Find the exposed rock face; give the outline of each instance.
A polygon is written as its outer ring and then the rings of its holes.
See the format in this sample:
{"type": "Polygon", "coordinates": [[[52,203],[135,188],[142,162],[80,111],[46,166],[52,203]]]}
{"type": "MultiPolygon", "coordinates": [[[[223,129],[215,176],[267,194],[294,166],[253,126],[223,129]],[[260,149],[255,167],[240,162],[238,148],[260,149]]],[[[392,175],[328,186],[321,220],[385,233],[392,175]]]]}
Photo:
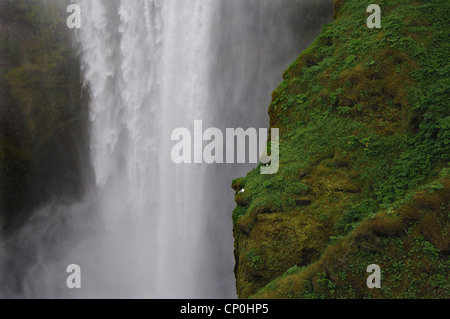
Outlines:
{"type": "Polygon", "coordinates": [[[52,197],[69,198],[80,195],[83,189],[84,171],[83,167],[88,167],[87,138],[87,100],[88,94],[84,94],[80,82],[80,68],[70,40],[70,32],[65,23],[66,16],[64,2],[56,1],[14,1],[0,0],[0,7],[0,218],[8,231],[19,225],[34,208],[52,197]]]}
{"type": "Polygon", "coordinates": [[[258,168],[232,183],[236,192],[245,187],[245,193],[236,194],[237,206],[233,213],[235,245],[237,291],[240,298],[448,298],[450,291],[449,231],[450,227],[449,200],[450,110],[448,106],[450,86],[447,78],[450,34],[445,22],[450,4],[446,1],[392,1],[382,8],[382,29],[369,29],[366,25],[368,2],[356,0],[335,0],[335,22],[326,26],[320,36],[285,72],[283,81],[273,94],[273,101],[269,109],[271,127],[280,128],[280,171],[274,176],[260,175],[258,168]],[[382,289],[370,289],[366,286],[367,268],[371,264],[380,265],[382,272],[382,289]]]}

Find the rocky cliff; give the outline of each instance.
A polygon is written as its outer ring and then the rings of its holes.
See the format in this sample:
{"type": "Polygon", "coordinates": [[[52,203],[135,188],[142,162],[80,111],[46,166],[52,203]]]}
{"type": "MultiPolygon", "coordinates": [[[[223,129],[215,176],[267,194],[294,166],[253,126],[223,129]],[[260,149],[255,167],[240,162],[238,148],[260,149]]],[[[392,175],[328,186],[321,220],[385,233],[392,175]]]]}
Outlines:
{"type": "Polygon", "coordinates": [[[400,0],[378,1],[382,9],[382,29],[368,29],[366,8],[374,1],[348,0],[335,0],[335,21],[325,27],[314,43],[284,72],[283,81],[273,94],[273,101],[269,109],[271,127],[280,128],[280,171],[275,175],[263,175],[256,169],[243,178],[233,181],[237,206],[233,213],[236,265],[235,270],[237,291],[240,298],[448,298],[450,294],[450,210],[450,179],[448,165],[450,155],[449,60],[449,36],[448,21],[450,2],[443,0],[418,1],[400,0]],[[366,267],[375,263],[381,267],[382,289],[368,289],[366,267]]]}
{"type": "Polygon", "coordinates": [[[84,94],[80,81],[80,67],[71,44],[70,31],[66,25],[66,1],[16,0],[0,0],[0,219],[8,231],[17,227],[30,213],[36,207],[54,197],[69,199],[82,193],[83,187],[83,168],[88,164],[87,143],[87,100],[88,94],[84,94]]]}

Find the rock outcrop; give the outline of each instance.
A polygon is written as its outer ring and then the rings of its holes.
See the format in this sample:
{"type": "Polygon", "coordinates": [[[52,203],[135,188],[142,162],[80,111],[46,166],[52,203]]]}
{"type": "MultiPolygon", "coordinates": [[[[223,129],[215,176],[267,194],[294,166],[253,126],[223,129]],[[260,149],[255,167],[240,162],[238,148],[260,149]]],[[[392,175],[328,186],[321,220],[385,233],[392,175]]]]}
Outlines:
{"type": "Polygon", "coordinates": [[[66,26],[66,5],[62,1],[21,0],[17,1],[1,0],[0,5],[0,218],[7,232],[20,225],[34,208],[54,197],[62,200],[80,196],[83,191],[84,168],[89,166],[87,147],[87,96],[80,83],[80,66],[71,42],[71,32],[66,26]]]}
{"type": "Polygon", "coordinates": [[[244,298],[447,298],[450,294],[450,225],[449,204],[450,114],[449,101],[450,83],[448,79],[449,43],[448,15],[450,4],[446,0],[418,1],[395,0],[382,5],[382,29],[369,29],[366,24],[368,1],[352,0],[335,0],[335,22],[325,26],[320,36],[284,73],[283,81],[273,94],[273,101],[269,109],[271,127],[280,128],[280,169],[277,175],[261,175],[258,168],[232,183],[236,192],[245,187],[245,193],[236,194],[237,206],[233,213],[236,263],[235,271],[238,296],[244,298]],[[367,266],[378,264],[382,272],[382,289],[369,289],[366,284],[367,266]]]}

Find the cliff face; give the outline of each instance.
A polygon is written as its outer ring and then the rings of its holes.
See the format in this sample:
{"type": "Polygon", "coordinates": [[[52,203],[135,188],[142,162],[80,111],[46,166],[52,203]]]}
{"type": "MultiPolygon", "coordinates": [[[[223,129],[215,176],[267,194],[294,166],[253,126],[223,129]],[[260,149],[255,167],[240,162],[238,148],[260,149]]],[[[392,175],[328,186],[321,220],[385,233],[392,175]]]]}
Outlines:
{"type": "Polygon", "coordinates": [[[433,298],[450,296],[450,217],[449,213],[450,183],[448,164],[450,155],[449,60],[449,41],[448,18],[450,3],[444,0],[416,1],[402,0],[380,1],[382,9],[382,29],[368,29],[366,8],[374,1],[348,0],[335,0],[335,22],[325,26],[320,36],[284,73],[283,81],[273,94],[273,101],[269,109],[271,127],[280,128],[280,171],[274,176],[263,175],[256,169],[243,178],[233,181],[232,187],[237,191],[245,187],[245,192],[236,195],[237,206],[233,213],[236,263],[235,268],[237,291],[240,298],[256,297],[269,298],[433,298]],[[368,289],[366,268],[371,264],[380,265],[382,273],[382,289],[368,289]]]}
{"type": "Polygon", "coordinates": [[[24,0],[17,1],[1,0],[0,7],[0,217],[6,229],[10,230],[21,223],[33,208],[49,200],[52,196],[69,198],[78,195],[82,192],[83,168],[88,164],[88,155],[86,151],[87,96],[80,85],[79,63],[73,52],[70,37],[70,31],[66,26],[65,2],[24,0]]]}

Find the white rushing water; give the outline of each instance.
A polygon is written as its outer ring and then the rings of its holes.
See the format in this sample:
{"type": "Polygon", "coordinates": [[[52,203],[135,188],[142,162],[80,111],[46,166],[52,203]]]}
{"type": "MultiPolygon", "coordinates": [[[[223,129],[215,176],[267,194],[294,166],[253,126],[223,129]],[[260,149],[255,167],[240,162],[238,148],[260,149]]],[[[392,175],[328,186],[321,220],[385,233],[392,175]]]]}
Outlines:
{"type": "Polygon", "coordinates": [[[81,49],[82,65],[86,82],[91,90],[90,118],[92,125],[91,154],[96,183],[99,189],[99,210],[106,226],[121,243],[131,240],[129,249],[133,252],[130,272],[144,275],[138,280],[141,287],[137,290],[144,297],[178,297],[197,296],[198,266],[199,261],[191,256],[198,256],[202,224],[202,197],[198,185],[202,179],[202,170],[197,168],[179,168],[170,162],[170,132],[177,126],[184,126],[202,117],[207,107],[208,56],[213,2],[206,0],[186,1],[182,2],[173,0],[157,1],[124,0],[119,2],[101,1],[85,1],[80,3],[85,13],[84,24],[77,37],[81,49]],[[145,295],[152,290],[158,291],[157,296],[145,295]]]}
{"type": "Polygon", "coordinates": [[[157,298],[224,298],[235,297],[233,268],[234,264],[231,214],[234,206],[234,194],[230,187],[232,179],[245,174],[253,165],[174,165],[169,157],[173,144],[170,139],[172,130],[178,127],[193,129],[194,120],[203,120],[205,127],[268,127],[267,109],[270,102],[270,94],[280,80],[283,71],[318,33],[331,14],[331,1],[321,0],[78,0],[82,10],[82,28],[75,33],[74,42],[80,53],[84,83],[90,89],[91,161],[95,182],[84,201],[68,207],[52,203],[39,211],[15,239],[16,251],[33,252],[19,273],[23,277],[13,284],[22,287],[10,294],[31,297],[126,297],[157,298]],[[82,290],[68,291],[65,285],[65,267],[73,262],[82,268],[82,290]]]}
{"type": "Polygon", "coordinates": [[[137,217],[149,208],[152,200],[159,200],[164,186],[159,180],[163,166],[168,164],[162,156],[168,143],[166,137],[171,135],[168,127],[177,122],[184,123],[199,117],[206,107],[205,103],[208,92],[204,87],[208,77],[205,63],[207,44],[208,6],[204,7],[201,1],[189,6],[176,5],[176,1],[165,1],[163,6],[156,1],[129,1],[119,2],[117,17],[111,16],[110,4],[106,5],[99,1],[86,1],[82,8],[87,8],[90,14],[84,18],[85,26],[79,34],[83,68],[86,80],[92,92],[90,119],[92,124],[92,161],[97,185],[101,190],[116,186],[120,189],[119,197],[107,198],[108,205],[113,198],[119,201],[104,209],[109,211],[107,221],[113,223],[122,216],[121,211],[128,210],[137,217]]]}

